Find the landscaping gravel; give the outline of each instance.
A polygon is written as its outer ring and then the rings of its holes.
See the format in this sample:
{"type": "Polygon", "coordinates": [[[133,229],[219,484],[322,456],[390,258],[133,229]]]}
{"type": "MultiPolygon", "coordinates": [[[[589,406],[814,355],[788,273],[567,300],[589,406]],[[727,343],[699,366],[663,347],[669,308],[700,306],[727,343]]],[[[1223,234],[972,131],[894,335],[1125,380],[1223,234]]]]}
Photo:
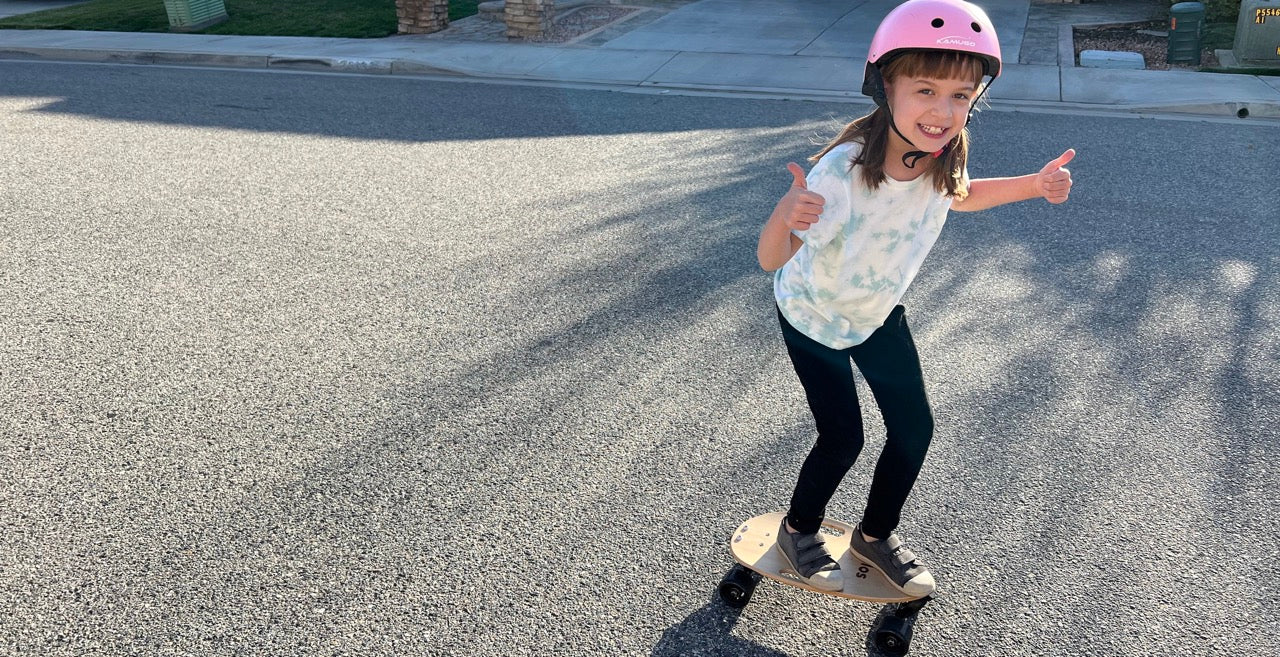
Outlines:
{"type": "Polygon", "coordinates": [[[1074,33],[1075,54],[1079,65],[1079,54],[1084,50],[1094,50],[1136,52],[1143,55],[1147,70],[1178,70],[1195,71],[1202,67],[1211,67],[1219,65],[1213,49],[1203,49],[1201,64],[1168,63],[1167,58],[1168,47],[1167,28],[1167,21],[1152,21],[1121,26],[1094,28],[1075,28],[1074,33]]]}

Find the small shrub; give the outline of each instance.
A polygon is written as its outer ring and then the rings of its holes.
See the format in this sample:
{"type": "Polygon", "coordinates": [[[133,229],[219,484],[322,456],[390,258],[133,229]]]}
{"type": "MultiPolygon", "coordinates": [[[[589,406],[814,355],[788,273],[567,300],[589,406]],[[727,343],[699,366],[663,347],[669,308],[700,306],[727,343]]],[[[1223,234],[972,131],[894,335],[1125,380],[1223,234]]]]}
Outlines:
{"type": "MultiPolygon", "coordinates": [[[[1200,2],[1205,5],[1205,10],[1206,14],[1205,19],[1206,23],[1216,23],[1229,22],[1234,24],[1237,20],[1241,5],[1241,0],[1193,0],[1200,2]]],[[[1170,6],[1171,6],[1185,0],[1170,0],[1170,6]]]]}

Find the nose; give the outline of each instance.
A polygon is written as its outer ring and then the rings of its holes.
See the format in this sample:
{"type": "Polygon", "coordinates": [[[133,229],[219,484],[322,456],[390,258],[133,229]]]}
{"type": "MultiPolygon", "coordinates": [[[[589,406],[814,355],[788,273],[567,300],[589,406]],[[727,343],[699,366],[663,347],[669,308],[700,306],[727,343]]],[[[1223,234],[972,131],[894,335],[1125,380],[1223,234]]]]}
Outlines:
{"type": "Polygon", "coordinates": [[[931,99],[928,108],[928,114],[935,118],[946,119],[951,117],[955,108],[950,97],[942,96],[938,96],[931,99]]]}

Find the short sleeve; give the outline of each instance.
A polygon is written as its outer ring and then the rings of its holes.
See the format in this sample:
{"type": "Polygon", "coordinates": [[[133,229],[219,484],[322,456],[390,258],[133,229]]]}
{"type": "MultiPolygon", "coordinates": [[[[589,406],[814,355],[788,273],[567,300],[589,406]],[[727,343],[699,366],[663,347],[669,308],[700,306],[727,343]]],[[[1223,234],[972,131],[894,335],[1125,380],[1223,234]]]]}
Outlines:
{"type": "Polygon", "coordinates": [[[824,198],[824,209],[817,222],[805,231],[792,231],[797,237],[812,247],[818,247],[828,242],[839,233],[850,214],[851,180],[850,161],[851,145],[845,144],[832,149],[819,160],[806,176],[806,185],[809,191],[815,192],[824,198]]]}

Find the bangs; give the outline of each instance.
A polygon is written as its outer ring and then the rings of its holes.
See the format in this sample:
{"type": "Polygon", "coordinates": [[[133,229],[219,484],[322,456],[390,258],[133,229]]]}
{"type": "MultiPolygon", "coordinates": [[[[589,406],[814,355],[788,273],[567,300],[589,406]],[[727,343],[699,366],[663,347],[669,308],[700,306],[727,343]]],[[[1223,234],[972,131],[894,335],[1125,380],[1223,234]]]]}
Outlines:
{"type": "Polygon", "coordinates": [[[891,81],[900,77],[915,78],[951,79],[956,80],[973,81],[975,88],[979,86],[984,76],[984,63],[980,58],[967,53],[955,51],[917,51],[907,52],[891,60],[884,69],[884,78],[891,81]]]}

